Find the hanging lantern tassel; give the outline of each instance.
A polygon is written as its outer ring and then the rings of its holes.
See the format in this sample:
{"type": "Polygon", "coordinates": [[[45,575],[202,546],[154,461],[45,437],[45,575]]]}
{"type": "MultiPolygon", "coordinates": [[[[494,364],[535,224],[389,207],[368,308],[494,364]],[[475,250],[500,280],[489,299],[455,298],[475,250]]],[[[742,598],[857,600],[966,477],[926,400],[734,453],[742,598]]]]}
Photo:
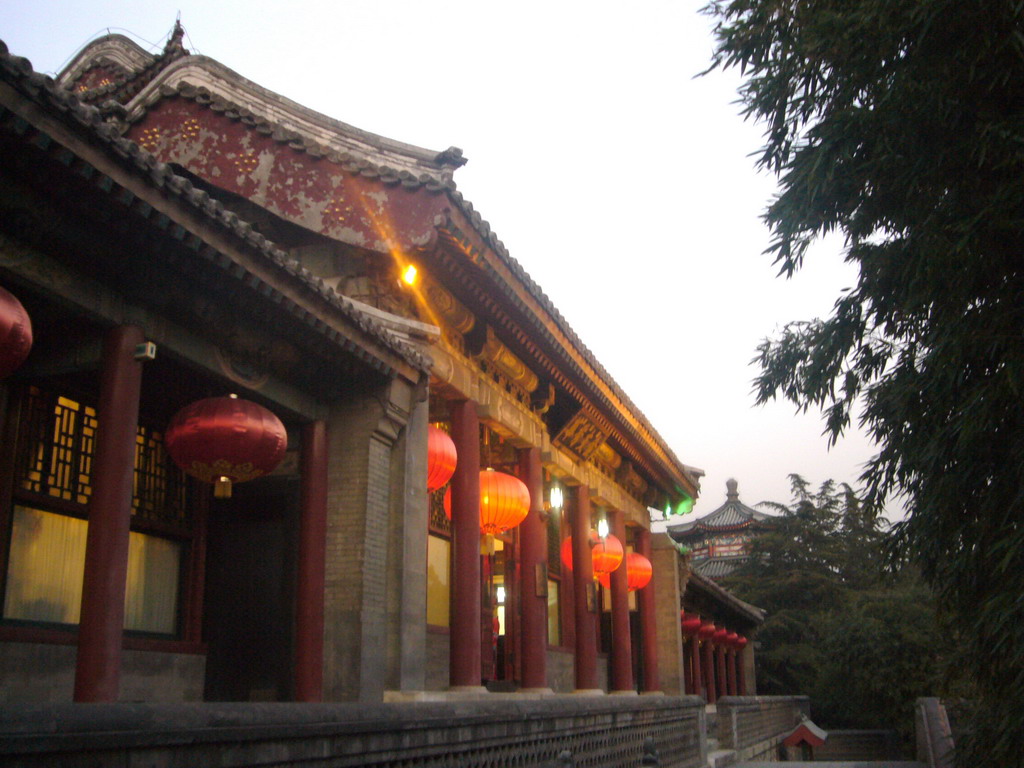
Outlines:
{"type": "Polygon", "coordinates": [[[219,476],[214,482],[214,498],[230,498],[232,494],[232,484],[230,478],[223,476],[219,476]]]}

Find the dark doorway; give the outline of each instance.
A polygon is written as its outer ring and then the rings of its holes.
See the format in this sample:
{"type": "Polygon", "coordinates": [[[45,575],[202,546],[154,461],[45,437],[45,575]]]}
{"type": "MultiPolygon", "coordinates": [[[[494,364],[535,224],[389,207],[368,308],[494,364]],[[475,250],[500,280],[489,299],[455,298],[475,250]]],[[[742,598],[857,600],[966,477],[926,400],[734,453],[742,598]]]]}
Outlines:
{"type": "Polygon", "coordinates": [[[294,585],[299,489],[297,477],[271,477],[234,485],[232,498],[211,501],[209,516],[204,611],[204,639],[208,648],[204,698],[209,701],[283,701],[292,697],[294,585]]]}

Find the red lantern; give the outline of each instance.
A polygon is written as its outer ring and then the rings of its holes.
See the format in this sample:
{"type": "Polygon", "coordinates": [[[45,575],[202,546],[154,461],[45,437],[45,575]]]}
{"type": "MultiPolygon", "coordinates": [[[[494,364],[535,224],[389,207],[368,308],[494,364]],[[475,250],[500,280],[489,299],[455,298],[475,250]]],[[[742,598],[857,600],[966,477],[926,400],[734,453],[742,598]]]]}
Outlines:
{"type": "MultiPolygon", "coordinates": [[[[641,554],[634,552],[629,552],[626,557],[627,590],[631,592],[641,589],[650,582],[652,575],[652,567],[649,560],[641,554]]],[[[598,576],[598,580],[605,589],[610,589],[610,574],[603,573],[598,576]]]]}
{"type": "MultiPolygon", "coordinates": [[[[618,538],[613,535],[608,535],[603,542],[595,530],[590,530],[589,539],[591,545],[592,567],[594,578],[600,580],[602,575],[606,575],[617,569],[623,560],[624,551],[621,543],[618,538]]],[[[560,549],[561,561],[568,571],[572,571],[572,536],[565,538],[560,549]]]]}
{"type": "Polygon", "coordinates": [[[718,628],[715,632],[711,639],[716,645],[726,645],[726,639],[729,633],[727,629],[723,628],[718,628]]]}
{"type": "Polygon", "coordinates": [[[637,552],[630,552],[627,557],[627,583],[629,591],[634,591],[645,588],[651,580],[653,573],[653,568],[649,559],[642,554],[637,552]]]}
{"type": "Polygon", "coordinates": [[[736,643],[736,649],[741,650],[746,647],[748,643],[748,639],[743,636],[738,636],[736,643]]]}
{"type": "Polygon", "coordinates": [[[698,633],[702,625],[702,621],[699,615],[695,614],[687,614],[682,618],[681,626],[683,633],[692,636],[698,633]]]}
{"type": "MultiPolygon", "coordinates": [[[[488,469],[480,472],[480,526],[482,534],[492,535],[501,533],[520,524],[529,513],[531,502],[529,491],[524,483],[512,475],[488,469]]],[[[443,498],[443,505],[447,518],[451,520],[451,487],[449,486],[443,498]]]]}
{"type": "Polygon", "coordinates": [[[183,471],[203,481],[213,483],[216,497],[231,497],[231,483],[251,480],[271,472],[283,458],[287,444],[287,433],[281,421],[267,409],[253,402],[232,396],[203,399],[185,406],[172,419],[165,433],[165,445],[170,456],[183,471]]]}
{"type": "Polygon", "coordinates": [[[432,426],[428,426],[428,440],[427,449],[428,463],[427,486],[428,492],[436,491],[445,485],[451,478],[455,470],[457,462],[457,451],[454,443],[448,434],[439,428],[432,426]]]}
{"type": "Polygon", "coordinates": [[[501,533],[520,524],[529,513],[531,502],[530,494],[526,484],[512,475],[488,469],[480,472],[480,525],[482,533],[492,535],[501,533]]]}
{"type": "Polygon", "coordinates": [[[705,622],[707,623],[702,623],[698,631],[698,635],[701,640],[708,640],[715,634],[717,627],[711,622],[705,622]]]}
{"type": "Polygon", "coordinates": [[[23,363],[32,347],[33,339],[31,321],[23,306],[16,297],[0,286],[0,380],[15,370],[23,363]]]}
{"type": "Polygon", "coordinates": [[[725,642],[728,647],[735,649],[738,647],[737,644],[739,636],[736,632],[730,631],[725,638],[725,642]]]}

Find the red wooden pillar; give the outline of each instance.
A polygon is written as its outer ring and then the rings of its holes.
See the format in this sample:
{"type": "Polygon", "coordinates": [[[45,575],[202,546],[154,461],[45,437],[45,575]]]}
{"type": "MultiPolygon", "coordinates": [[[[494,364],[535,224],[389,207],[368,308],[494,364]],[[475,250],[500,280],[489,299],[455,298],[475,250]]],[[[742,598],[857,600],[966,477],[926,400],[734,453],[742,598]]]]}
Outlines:
{"type": "Polygon", "coordinates": [[[726,682],[725,653],[725,649],[721,641],[714,642],[714,650],[716,669],[717,692],[719,697],[727,695],[726,682]]]}
{"type": "Polygon", "coordinates": [[[736,652],[732,647],[725,650],[726,658],[727,686],[727,694],[733,696],[738,695],[736,681],[736,652]]]}
{"type": "Polygon", "coordinates": [[[480,494],[479,476],[480,468],[480,449],[479,424],[475,402],[466,400],[453,403],[451,407],[451,437],[456,446],[458,462],[451,481],[453,560],[452,609],[450,619],[450,672],[449,681],[452,688],[481,686],[482,677],[481,642],[480,494]]]}
{"type": "Polygon", "coordinates": [[[691,675],[693,687],[686,692],[699,696],[703,696],[703,683],[700,653],[700,644],[698,636],[695,634],[690,637],[690,658],[692,666],[692,671],[691,675]]]}
{"type": "Polygon", "coordinates": [[[737,687],[738,695],[744,696],[748,695],[745,676],[745,650],[748,642],[745,638],[741,638],[741,644],[737,652],[737,687]]]}
{"type": "Polygon", "coordinates": [[[306,425],[303,430],[301,462],[300,520],[296,596],[295,651],[295,700],[302,702],[318,702],[322,700],[325,572],[327,516],[327,441],[325,422],[318,420],[306,425]]]}
{"type": "Polygon", "coordinates": [[[609,510],[608,514],[611,533],[622,543],[624,554],[623,562],[610,574],[612,641],[610,690],[622,692],[635,690],[632,667],[632,650],[626,557],[625,559],[626,533],[624,514],[620,511],[609,510]]]}
{"type": "MultiPolygon", "coordinates": [[[[653,577],[646,587],[638,591],[638,607],[640,612],[642,649],[643,653],[643,691],[652,692],[660,690],[660,683],[657,650],[657,629],[655,603],[655,580],[653,577]]],[[[637,533],[636,546],[637,551],[653,563],[651,548],[651,536],[649,530],[643,529],[637,533]]]]}
{"type": "Polygon", "coordinates": [[[595,626],[596,597],[594,591],[591,550],[589,538],[591,513],[589,490],[586,486],[577,486],[570,489],[573,500],[572,538],[573,582],[575,617],[575,684],[578,691],[598,690],[597,671],[597,640],[595,626]]]}
{"type": "Polygon", "coordinates": [[[539,448],[525,448],[518,452],[520,478],[528,487],[531,499],[530,512],[519,527],[520,546],[521,668],[521,682],[523,689],[547,689],[546,661],[547,641],[547,607],[546,592],[547,532],[543,517],[543,475],[539,448]],[[539,585],[541,578],[545,583],[539,585]]]}
{"type": "Polygon", "coordinates": [[[705,693],[707,702],[714,705],[717,701],[717,694],[712,643],[710,639],[704,639],[701,650],[703,652],[702,667],[704,674],[705,693]]]}
{"type": "Polygon", "coordinates": [[[93,491],[90,499],[74,692],[75,702],[112,702],[118,700],[134,468],[142,369],[142,362],[135,360],[135,347],[145,341],[142,330],[132,326],[119,326],[107,332],[103,343],[96,451],[93,466],[93,491]]]}
{"type": "Polygon", "coordinates": [[[682,653],[684,677],[684,694],[692,694],[694,690],[692,671],[692,657],[689,645],[689,639],[684,636],[682,644],[682,653]]]}

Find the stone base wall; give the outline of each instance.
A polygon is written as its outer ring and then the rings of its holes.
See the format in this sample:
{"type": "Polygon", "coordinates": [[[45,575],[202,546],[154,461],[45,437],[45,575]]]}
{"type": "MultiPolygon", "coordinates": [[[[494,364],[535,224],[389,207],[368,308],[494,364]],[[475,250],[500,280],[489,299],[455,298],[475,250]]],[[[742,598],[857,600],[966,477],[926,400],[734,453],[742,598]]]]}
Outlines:
{"type": "Polygon", "coordinates": [[[570,693],[575,689],[574,655],[571,651],[549,647],[547,654],[547,676],[548,686],[557,693],[570,693]]]}
{"type": "Polygon", "coordinates": [[[890,730],[828,730],[828,736],[823,745],[814,748],[814,759],[822,761],[875,761],[909,759],[903,752],[899,737],[896,731],[890,730]]]}
{"type": "Polygon", "coordinates": [[[440,703],[382,704],[204,704],[182,705],[133,704],[0,707],[0,763],[31,768],[81,768],[103,765],[145,765],[151,768],[191,765],[230,768],[266,766],[416,768],[484,765],[495,768],[554,766],[560,753],[569,750],[576,765],[640,766],[646,740],[656,748],[661,767],[696,768],[704,765],[700,736],[703,726],[703,703],[695,697],[584,697],[558,696],[537,700],[481,700],[440,703]]]}
{"type": "MultiPolygon", "coordinates": [[[[72,701],[77,647],[73,645],[9,642],[0,644],[0,704],[60,703],[72,701]]],[[[179,702],[198,702],[203,698],[206,659],[204,655],[124,650],[122,658],[121,687],[120,701],[179,702]]]]}
{"type": "Polygon", "coordinates": [[[428,630],[426,634],[426,657],[425,690],[430,691],[440,691],[447,690],[449,686],[450,661],[449,656],[449,635],[442,632],[436,632],[428,630]]]}

